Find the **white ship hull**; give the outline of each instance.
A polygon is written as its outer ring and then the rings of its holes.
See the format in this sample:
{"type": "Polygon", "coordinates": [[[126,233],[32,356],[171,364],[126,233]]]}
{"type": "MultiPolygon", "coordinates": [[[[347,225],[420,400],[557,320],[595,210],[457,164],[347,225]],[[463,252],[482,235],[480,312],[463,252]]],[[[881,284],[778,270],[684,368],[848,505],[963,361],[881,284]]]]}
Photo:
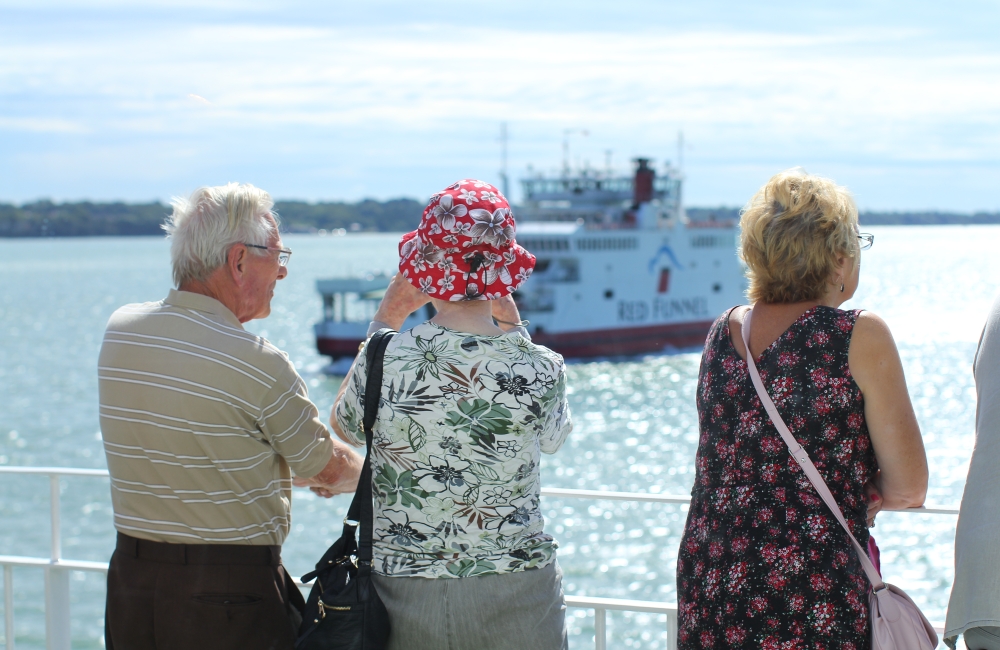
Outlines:
{"type": "Polygon", "coordinates": [[[726,309],[744,301],[745,282],[736,251],[736,226],[700,222],[653,229],[592,229],[576,223],[554,222],[526,222],[518,226],[517,241],[538,257],[536,271],[515,295],[523,318],[528,319],[533,340],[570,357],[629,355],[702,345],[713,321],[726,309]]]}

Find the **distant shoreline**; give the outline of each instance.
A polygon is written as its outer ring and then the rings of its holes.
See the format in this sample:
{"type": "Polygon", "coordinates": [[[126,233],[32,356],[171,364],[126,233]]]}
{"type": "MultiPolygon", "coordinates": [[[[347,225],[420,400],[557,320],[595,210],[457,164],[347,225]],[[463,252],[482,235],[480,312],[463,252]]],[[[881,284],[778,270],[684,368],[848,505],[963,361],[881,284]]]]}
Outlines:
{"type": "MultiPolygon", "coordinates": [[[[930,211],[920,212],[880,212],[868,211],[859,213],[859,221],[861,226],[904,225],[977,225],[1000,224],[1000,212],[991,213],[981,212],[973,214],[967,214],[930,211]]],[[[700,208],[692,207],[685,210],[692,219],[705,219],[713,217],[718,220],[738,220],[740,208],[700,208]]]]}
{"type": "MultiPolygon", "coordinates": [[[[170,210],[169,206],[158,202],[141,204],[80,202],[56,204],[46,200],[20,205],[0,204],[0,238],[110,236],[144,236],[163,235],[161,225],[170,210]]],[[[311,233],[340,231],[353,232],[408,232],[419,220],[425,204],[412,199],[401,198],[386,201],[364,200],[356,203],[338,202],[309,203],[300,201],[277,201],[274,207],[281,219],[283,231],[293,233],[311,233]]],[[[1000,224],[1000,212],[968,214],[940,212],[863,212],[860,216],[860,225],[971,225],[1000,224]]],[[[740,208],[724,207],[713,208],[691,207],[685,210],[692,219],[738,220],[740,208]]]]}

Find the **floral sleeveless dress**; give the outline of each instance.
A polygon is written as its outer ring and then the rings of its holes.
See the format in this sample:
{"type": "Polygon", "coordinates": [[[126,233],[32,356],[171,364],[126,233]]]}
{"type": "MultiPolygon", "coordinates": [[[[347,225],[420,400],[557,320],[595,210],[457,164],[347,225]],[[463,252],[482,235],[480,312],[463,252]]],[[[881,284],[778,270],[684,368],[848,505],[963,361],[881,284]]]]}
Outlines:
{"type": "MultiPolygon", "coordinates": [[[[700,436],[692,500],[679,551],[677,574],[680,649],[859,650],[870,648],[867,595],[869,584],[847,536],[792,457],[761,404],[749,376],[747,366],[730,341],[729,311],[716,321],[708,337],[701,364],[697,396],[700,436]]],[[[868,544],[864,484],[875,475],[877,466],[864,415],[864,400],[848,368],[848,347],[859,311],[844,311],[819,305],[807,311],[755,360],[765,385],[792,434],[807,451],[835,497],[861,546],[868,544]]]]}

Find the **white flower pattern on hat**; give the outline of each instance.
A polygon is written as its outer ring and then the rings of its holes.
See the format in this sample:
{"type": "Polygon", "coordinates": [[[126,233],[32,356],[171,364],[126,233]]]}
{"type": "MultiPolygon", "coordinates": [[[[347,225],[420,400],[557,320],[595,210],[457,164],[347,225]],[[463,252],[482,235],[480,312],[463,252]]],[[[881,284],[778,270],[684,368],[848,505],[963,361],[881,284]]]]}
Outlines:
{"type": "Polygon", "coordinates": [[[437,284],[442,287],[442,291],[452,291],[454,287],[453,281],[454,277],[446,272],[442,277],[442,278],[438,280],[437,284]]]}
{"type": "Polygon", "coordinates": [[[514,232],[512,227],[503,225],[509,210],[499,208],[492,212],[482,209],[469,210],[469,214],[475,222],[468,234],[474,239],[471,243],[467,243],[466,246],[473,246],[485,243],[498,248],[506,245],[513,237],[514,232]]]}
{"type": "Polygon", "coordinates": [[[469,212],[465,205],[455,205],[451,194],[445,194],[440,199],[438,203],[434,208],[432,213],[437,219],[443,229],[450,231],[455,227],[456,218],[464,216],[469,212]]]}

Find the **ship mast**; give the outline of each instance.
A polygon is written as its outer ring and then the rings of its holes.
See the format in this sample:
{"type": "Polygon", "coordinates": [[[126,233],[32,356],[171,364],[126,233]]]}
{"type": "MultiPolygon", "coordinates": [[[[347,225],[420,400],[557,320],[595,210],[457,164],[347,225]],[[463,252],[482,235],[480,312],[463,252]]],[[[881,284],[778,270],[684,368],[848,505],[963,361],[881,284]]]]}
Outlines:
{"type": "Polygon", "coordinates": [[[507,123],[503,121],[500,126],[501,160],[501,168],[499,174],[502,186],[502,192],[510,201],[509,194],[509,187],[507,169],[507,144],[508,140],[507,123]]]}
{"type": "Polygon", "coordinates": [[[571,171],[569,149],[569,138],[571,134],[578,134],[585,137],[589,135],[588,129],[565,129],[563,133],[564,134],[563,145],[563,178],[569,178],[571,171]]]}

